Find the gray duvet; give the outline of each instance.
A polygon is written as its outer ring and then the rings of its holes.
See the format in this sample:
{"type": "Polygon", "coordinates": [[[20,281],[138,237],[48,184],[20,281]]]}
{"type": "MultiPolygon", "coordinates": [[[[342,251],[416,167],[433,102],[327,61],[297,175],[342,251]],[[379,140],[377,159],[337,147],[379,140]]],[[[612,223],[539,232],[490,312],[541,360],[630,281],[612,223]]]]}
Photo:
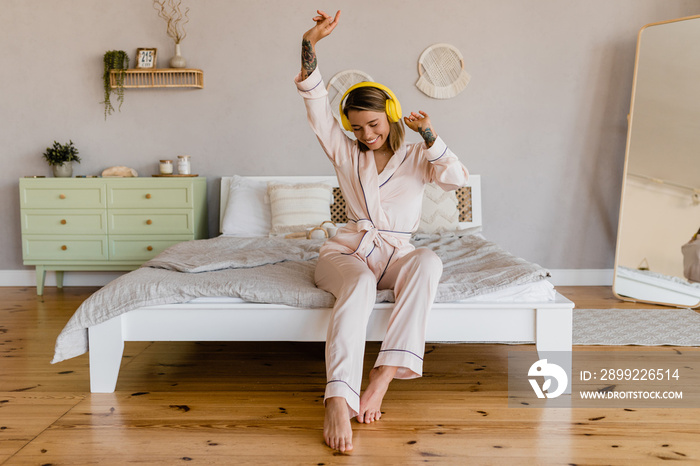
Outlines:
{"type": "MultiPolygon", "coordinates": [[[[93,294],[80,306],[57,338],[53,363],[81,355],[88,350],[87,328],[139,307],[173,303],[183,303],[199,297],[238,297],[250,302],[280,304],[305,308],[332,308],[335,299],[333,295],[317,288],[314,284],[314,270],[322,240],[270,238],[238,238],[221,236],[213,239],[184,242],[169,248],[137,270],[121,276],[93,294]]],[[[450,302],[500,290],[510,286],[542,280],[549,274],[544,268],[507,253],[496,244],[476,235],[458,232],[447,234],[415,237],[411,242],[417,247],[427,247],[436,252],[443,261],[444,268],[435,302],[450,302]]],[[[393,293],[390,289],[377,292],[377,302],[393,301],[393,293]]]]}

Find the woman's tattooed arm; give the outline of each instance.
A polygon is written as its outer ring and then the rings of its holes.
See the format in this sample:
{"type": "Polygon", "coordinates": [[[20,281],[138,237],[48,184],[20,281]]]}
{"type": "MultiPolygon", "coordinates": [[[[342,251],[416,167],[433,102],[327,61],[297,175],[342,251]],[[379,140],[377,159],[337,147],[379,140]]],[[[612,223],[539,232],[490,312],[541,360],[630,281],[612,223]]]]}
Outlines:
{"type": "Polygon", "coordinates": [[[412,112],[404,118],[404,122],[410,129],[419,133],[424,140],[429,149],[437,139],[437,135],[433,128],[428,114],[421,110],[418,113],[412,112]]]}
{"type": "Polygon", "coordinates": [[[317,67],[317,59],[313,44],[307,39],[302,39],[302,45],[301,59],[302,65],[302,79],[306,79],[317,67]]]}
{"type": "Polygon", "coordinates": [[[334,29],[337,26],[340,15],[339,10],[333,18],[321,10],[317,10],[317,15],[312,19],[316,24],[303,35],[301,55],[301,77],[303,81],[317,69],[317,60],[315,46],[318,41],[328,36],[334,29]]]}
{"type": "Polygon", "coordinates": [[[427,147],[430,148],[436,139],[436,137],[430,127],[424,128],[421,126],[419,126],[418,129],[419,134],[421,135],[426,143],[427,147]]]}

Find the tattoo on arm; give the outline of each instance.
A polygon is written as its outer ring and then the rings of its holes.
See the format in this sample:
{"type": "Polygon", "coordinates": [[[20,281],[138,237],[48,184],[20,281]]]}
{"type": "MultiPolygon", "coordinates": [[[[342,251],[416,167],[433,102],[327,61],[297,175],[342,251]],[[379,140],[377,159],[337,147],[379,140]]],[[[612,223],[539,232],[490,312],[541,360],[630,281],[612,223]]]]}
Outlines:
{"type": "Polygon", "coordinates": [[[315,51],[313,46],[309,40],[303,38],[302,45],[302,50],[301,55],[302,67],[304,78],[308,77],[317,67],[317,60],[315,51]]]}
{"type": "Polygon", "coordinates": [[[420,127],[418,129],[419,134],[422,136],[426,143],[429,148],[432,144],[433,144],[436,139],[436,138],[431,129],[432,128],[428,128],[422,129],[424,128],[420,127]]]}

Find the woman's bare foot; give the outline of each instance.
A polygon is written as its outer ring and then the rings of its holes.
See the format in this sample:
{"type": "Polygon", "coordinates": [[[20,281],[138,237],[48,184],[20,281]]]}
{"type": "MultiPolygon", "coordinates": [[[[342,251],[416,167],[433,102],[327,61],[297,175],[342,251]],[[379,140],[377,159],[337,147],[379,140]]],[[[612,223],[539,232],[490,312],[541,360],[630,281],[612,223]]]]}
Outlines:
{"type": "Polygon", "coordinates": [[[356,418],[359,423],[369,423],[377,421],[381,418],[381,405],[385,394],[398,369],[396,366],[379,366],[371,370],[369,376],[369,384],[362,395],[360,401],[360,411],[356,418]]]}
{"type": "Polygon", "coordinates": [[[330,447],[341,452],[350,451],[353,449],[352,440],[352,430],[349,416],[347,403],[343,397],[331,397],[326,400],[325,405],[324,436],[325,443],[330,447]]]}

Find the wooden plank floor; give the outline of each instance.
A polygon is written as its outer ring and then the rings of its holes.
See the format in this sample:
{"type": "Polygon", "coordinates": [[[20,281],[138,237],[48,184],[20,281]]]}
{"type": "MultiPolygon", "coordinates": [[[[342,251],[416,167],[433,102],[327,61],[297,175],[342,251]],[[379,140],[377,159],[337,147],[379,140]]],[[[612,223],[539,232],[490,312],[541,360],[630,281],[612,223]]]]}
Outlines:
{"type": "MultiPolygon", "coordinates": [[[[353,423],[355,450],[348,455],[330,451],[322,442],[324,371],[323,343],[128,343],[115,394],[90,394],[87,355],[50,366],[55,338],[75,309],[95,288],[47,288],[44,300],[36,297],[34,288],[0,287],[0,464],[165,464],[415,464],[657,464],[669,459],[700,464],[700,409],[516,409],[507,405],[507,356],[509,351],[534,351],[534,345],[428,344],[424,378],[393,382],[383,404],[384,418],[371,426],[353,423]]],[[[563,287],[558,289],[582,308],[647,308],[652,306],[620,302],[604,287],[563,287]]],[[[368,344],[365,366],[370,367],[378,351],[378,344],[368,344]]],[[[576,347],[576,350],[626,351],[624,347],[576,347]]],[[[657,347],[651,351],[672,351],[670,347],[657,347]]]]}

